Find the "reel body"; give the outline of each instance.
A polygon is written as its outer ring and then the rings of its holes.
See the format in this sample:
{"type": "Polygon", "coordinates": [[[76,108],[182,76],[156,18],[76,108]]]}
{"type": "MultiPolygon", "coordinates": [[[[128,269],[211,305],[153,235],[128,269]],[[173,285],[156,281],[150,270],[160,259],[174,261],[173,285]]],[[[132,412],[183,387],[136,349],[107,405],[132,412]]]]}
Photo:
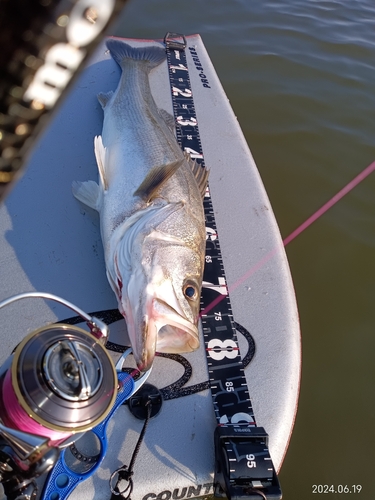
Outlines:
{"type": "Polygon", "coordinates": [[[21,299],[35,297],[53,300],[62,303],[83,317],[89,328],[89,332],[72,325],[56,324],[43,327],[26,336],[1,368],[0,385],[0,479],[8,499],[32,498],[36,491],[35,478],[49,471],[58,460],[61,450],[73,442],[77,441],[85,432],[99,425],[111,412],[118,393],[118,376],[113,363],[104,346],[109,334],[107,325],[100,320],[90,316],[72,304],[52,294],[32,292],[15,296],[0,303],[0,308],[21,299]]]}
{"type": "Polygon", "coordinates": [[[113,363],[102,344],[92,335],[77,327],[68,325],[52,325],[40,329],[27,336],[16,349],[13,357],[11,369],[6,373],[2,387],[3,401],[8,411],[2,417],[5,424],[29,432],[48,437],[52,444],[68,438],[73,434],[84,432],[99,424],[109,412],[116,397],[117,377],[113,363]]]}

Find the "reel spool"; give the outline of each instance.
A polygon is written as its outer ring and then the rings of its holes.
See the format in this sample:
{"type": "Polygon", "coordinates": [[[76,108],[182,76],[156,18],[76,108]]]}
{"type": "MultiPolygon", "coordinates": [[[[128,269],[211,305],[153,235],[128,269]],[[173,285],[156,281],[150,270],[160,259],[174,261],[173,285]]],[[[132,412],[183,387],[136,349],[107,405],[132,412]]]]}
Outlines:
{"type": "Polygon", "coordinates": [[[18,345],[12,358],[10,367],[3,376],[1,381],[2,403],[0,417],[5,426],[38,436],[48,437],[49,446],[65,446],[78,438],[77,434],[86,432],[100,423],[109,413],[116,399],[118,378],[112,361],[104,347],[108,337],[108,327],[100,320],[90,316],[72,304],[51,294],[33,292],[15,296],[0,303],[0,308],[18,300],[31,297],[46,298],[62,303],[83,317],[90,329],[90,333],[76,326],[57,324],[43,327],[31,333],[18,345]]]}

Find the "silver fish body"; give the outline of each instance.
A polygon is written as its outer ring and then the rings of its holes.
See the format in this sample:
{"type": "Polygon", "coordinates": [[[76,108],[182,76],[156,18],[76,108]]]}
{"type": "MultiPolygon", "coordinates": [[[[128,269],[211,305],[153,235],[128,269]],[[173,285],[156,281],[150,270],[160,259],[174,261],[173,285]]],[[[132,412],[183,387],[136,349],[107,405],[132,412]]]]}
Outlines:
{"type": "Polygon", "coordinates": [[[177,142],[172,130],[165,120],[167,113],[158,109],[152,96],[149,81],[149,72],[166,58],[163,47],[133,48],[124,42],[111,39],[106,43],[112,55],[123,71],[116,91],[97,96],[104,110],[103,135],[95,138],[95,150],[99,172],[99,185],[93,181],[73,182],[73,193],[79,200],[100,212],[101,233],[104,249],[107,276],[110,284],[117,297],[120,312],[124,315],[137,366],[142,372],[150,368],[156,351],[174,353],[193,351],[199,346],[198,319],[205,250],[205,225],[202,199],[206,188],[208,172],[183,153],[177,142]]]}

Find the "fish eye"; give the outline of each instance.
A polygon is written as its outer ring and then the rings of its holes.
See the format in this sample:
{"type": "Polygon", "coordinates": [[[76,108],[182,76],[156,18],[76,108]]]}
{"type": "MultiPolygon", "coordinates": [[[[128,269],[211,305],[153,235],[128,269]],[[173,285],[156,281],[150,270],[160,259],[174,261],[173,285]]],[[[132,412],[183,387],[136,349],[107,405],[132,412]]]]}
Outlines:
{"type": "Polygon", "coordinates": [[[191,300],[196,299],[198,294],[198,288],[194,285],[191,283],[187,283],[184,288],[183,290],[185,297],[191,300]]]}

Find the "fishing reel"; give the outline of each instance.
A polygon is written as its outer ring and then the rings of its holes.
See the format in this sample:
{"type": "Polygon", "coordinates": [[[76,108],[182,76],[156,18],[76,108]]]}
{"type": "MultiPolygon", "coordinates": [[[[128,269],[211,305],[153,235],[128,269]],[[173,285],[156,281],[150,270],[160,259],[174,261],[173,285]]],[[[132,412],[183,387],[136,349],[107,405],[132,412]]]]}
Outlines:
{"type": "Polygon", "coordinates": [[[68,324],[54,324],[43,327],[27,335],[0,369],[0,479],[8,499],[34,499],[36,494],[35,479],[49,471],[58,460],[62,450],[83,436],[86,432],[102,423],[112,410],[118,393],[118,374],[110,357],[104,347],[109,333],[108,326],[98,318],[92,317],[74,305],[52,294],[32,292],[14,296],[0,303],[0,309],[7,305],[24,298],[34,297],[48,299],[61,303],[74,311],[86,321],[89,331],[68,324]]]}

